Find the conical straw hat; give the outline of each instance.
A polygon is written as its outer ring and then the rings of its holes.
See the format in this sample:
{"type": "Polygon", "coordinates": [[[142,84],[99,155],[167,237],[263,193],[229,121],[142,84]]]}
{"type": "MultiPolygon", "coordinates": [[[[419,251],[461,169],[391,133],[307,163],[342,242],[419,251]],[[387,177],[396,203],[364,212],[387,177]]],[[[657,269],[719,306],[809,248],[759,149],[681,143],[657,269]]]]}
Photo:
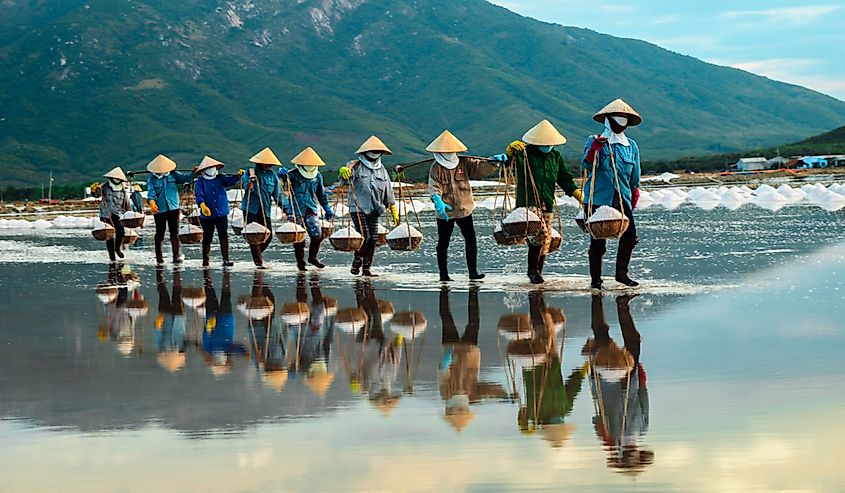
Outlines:
{"type": "Polygon", "coordinates": [[[549,146],[562,145],[566,143],[566,139],[548,120],[544,120],[526,132],[522,139],[525,143],[540,146],[549,146]]]}
{"type": "Polygon", "coordinates": [[[116,167],[112,169],[112,170],[102,176],[108,178],[112,178],[117,179],[122,181],[126,181],[127,179],[126,175],[120,167],[116,167]]]}
{"type": "Polygon", "coordinates": [[[163,352],[158,354],[157,359],[160,366],[171,373],[175,373],[185,366],[185,354],[178,352],[163,352]]]}
{"type": "Polygon", "coordinates": [[[218,161],[215,159],[208,156],[204,156],[204,157],[198,166],[196,167],[195,172],[200,172],[204,170],[212,167],[216,167],[219,169],[225,166],[222,162],[218,161]]]}
{"type": "Polygon", "coordinates": [[[460,433],[474,418],[476,414],[471,411],[468,411],[455,414],[448,414],[443,417],[451,427],[460,433]]]}
{"type": "Polygon", "coordinates": [[[356,154],[361,154],[367,152],[381,152],[387,155],[391,155],[392,151],[377,137],[374,135],[372,135],[360,146],[356,152],[356,154]]]}
{"type": "Polygon", "coordinates": [[[575,425],[560,423],[558,424],[553,424],[543,425],[539,432],[539,433],[543,439],[551,443],[554,448],[561,448],[568,442],[575,428],[575,425]]]}
{"type": "Polygon", "coordinates": [[[166,173],[175,170],[177,166],[175,162],[169,158],[163,155],[159,154],[156,158],[151,161],[147,166],[147,170],[152,173],[166,173]]]}
{"type": "Polygon", "coordinates": [[[305,381],[306,385],[318,396],[323,397],[333,382],[334,376],[332,373],[320,373],[307,377],[305,381]]]}
{"type": "Polygon", "coordinates": [[[312,147],[308,147],[291,159],[291,163],[298,165],[305,166],[325,166],[326,164],[320,157],[313,149],[312,147]]]}
{"type": "Polygon", "coordinates": [[[464,152],[469,149],[456,137],[448,130],[444,130],[426,149],[427,152],[438,153],[464,152]]]}
{"type": "Polygon", "coordinates": [[[258,164],[266,164],[280,166],[282,165],[280,161],[269,147],[265,147],[264,149],[252,157],[249,161],[258,164]]]}
{"type": "Polygon", "coordinates": [[[371,404],[380,411],[383,416],[386,417],[390,416],[395,408],[398,406],[400,400],[399,397],[385,397],[387,398],[382,398],[371,400],[371,404]]]}
{"type": "Polygon", "coordinates": [[[616,99],[603,108],[594,115],[593,119],[599,123],[603,123],[606,116],[620,115],[628,117],[628,126],[634,126],[639,125],[642,121],[641,116],[629,105],[621,99],[616,99]]]}
{"type": "Polygon", "coordinates": [[[288,370],[275,370],[266,372],[263,376],[263,380],[266,385],[274,390],[278,392],[282,391],[288,379],[288,370]]]}

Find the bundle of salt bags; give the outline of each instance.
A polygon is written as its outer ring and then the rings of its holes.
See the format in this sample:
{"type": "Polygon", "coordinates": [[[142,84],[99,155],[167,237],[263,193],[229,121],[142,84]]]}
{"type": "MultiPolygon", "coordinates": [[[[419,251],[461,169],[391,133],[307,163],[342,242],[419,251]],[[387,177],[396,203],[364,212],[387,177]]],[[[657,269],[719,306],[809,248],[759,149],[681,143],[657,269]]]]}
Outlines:
{"type": "Polygon", "coordinates": [[[411,225],[406,223],[398,226],[388,233],[386,238],[389,246],[392,250],[401,251],[408,251],[417,250],[420,246],[423,239],[423,234],[411,225]]]}
{"type": "Polygon", "coordinates": [[[497,328],[503,337],[508,340],[527,339],[532,337],[533,331],[529,314],[524,313],[503,314],[498,321],[497,328]]]}
{"type": "Polygon", "coordinates": [[[395,333],[411,339],[422,334],[427,329],[427,321],[423,313],[418,311],[413,311],[409,312],[401,312],[395,314],[391,322],[391,330],[395,333]]]}
{"type": "Polygon", "coordinates": [[[521,245],[526,243],[527,239],[525,235],[521,235],[513,236],[507,234],[504,230],[501,223],[499,223],[494,230],[494,238],[498,245],[505,246],[521,245]]]}
{"type": "Polygon", "coordinates": [[[187,219],[189,223],[196,226],[200,226],[201,224],[200,220],[201,216],[200,210],[198,208],[194,208],[190,214],[188,215],[187,219]]]}
{"type": "Polygon", "coordinates": [[[137,232],[133,229],[126,228],[125,231],[122,243],[125,245],[131,245],[137,242],[139,236],[137,232]]]}
{"type": "Polygon", "coordinates": [[[584,210],[580,209],[578,213],[575,217],[575,221],[577,225],[583,232],[587,233],[587,230],[585,224],[585,219],[584,210]]]}
{"type": "Polygon", "coordinates": [[[191,224],[185,224],[179,229],[178,234],[180,242],[184,244],[196,244],[201,242],[203,237],[203,232],[201,228],[195,225],[191,224]]]}
{"type": "Polygon", "coordinates": [[[276,228],[276,236],[279,241],[284,244],[292,244],[304,242],[307,232],[305,228],[294,222],[287,222],[276,228]]]}
{"type": "Polygon", "coordinates": [[[614,208],[607,206],[601,206],[591,215],[587,221],[586,226],[592,237],[596,239],[608,239],[620,237],[627,229],[629,222],[622,212],[614,208]]]}
{"type": "Polygon", "coordinates": [[[377,246],[381,246],[387,244],[387,237],[390,231],[385,227],[383,225],[379,224],[377,228],[377,240],[376,242],[377,246]]]}
{"type": "Polygon", "coordinates": [[[335,250],[342,251],[356,251],[360,249],[363,244],[364,240],[363,236],[350,225],[335,231],[329,238],[330,242],[335,250]]]}
{"type": "Polygon", "coordinates": [[[515,236],[519,235],[530,236],[539,232],[541,228],[541,219],[536,213],[524,207],[520,207],[513,210],[502,222],[502,226],[504,230],[508,235],[515,236]]]}
{"type": "Polygon", "coordinates": [[[251,222],[242,229],[242,235],[249,244],[256,245],[262,244],[267,241],[270,236],[271,232],[269,229],[262,224],[257,222],[251,222]]]}
{"type": "Polygon", "coordinates": [[[324,219],[320,221],[321,231],[321,239],[324,240],[330,237],[334,233],[335,229],[333,223],[324,219]]]}
{"type": "Polygon", "coordinates": [[[560,232],[553,228],[552,227],[549,233],[551,238],[549,249],[549,253],[555,252],[561,249],[562,243],[562,236],[560,232]]]}
{"type": "Polygon", "coordinates": [[[204,288],[194,287],[187,287],[182,289],[182,295],[181,297],[184,304],[190,308],[195,309],[205,304],[206,300],[206,294],[204,288]]]}
{"type": "Polygon", "coordinates": [[[128,228],[133,229],[142,227],[145,221],[145,214],[140,212],[132,211],[127,211],[120,217],[120,221],[124,228],[128,228]]]}
{"type": "Polygon", "coordinates": [[[345,333],[353,334],[364,327],[367,321],[367,316],[365,311],[360,308],[347,308],[337,311],[335,318],[335,328],[336,328],[345,333]]]}
{"type": "Polygon", "coordinates": [[[284,324],[289,325],[301,325],[307,323],[310,317],[310,310],[307,304],[303,302],[290,302],[292,303],[287,303],[282,306],[281,317],[284,324]]]}
{"type": "Polygon", "coordinates": [[[113,226],[98,219],[96,219],[91,232],[94,238],[99,241],[108,241],[113,239],[115,235],[115,230],[113,226]]]}

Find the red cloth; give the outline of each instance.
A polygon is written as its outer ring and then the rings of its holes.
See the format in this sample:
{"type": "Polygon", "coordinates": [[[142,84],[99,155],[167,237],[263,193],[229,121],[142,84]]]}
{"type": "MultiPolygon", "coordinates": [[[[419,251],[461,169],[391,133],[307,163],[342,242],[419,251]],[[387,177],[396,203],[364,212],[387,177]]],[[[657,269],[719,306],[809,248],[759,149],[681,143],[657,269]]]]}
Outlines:
{"type": "Polygon", "coordinates": [[[640,192],[639,188],[636,188],[632,190],[632,209],[636,208],[640,197],[640,192]]]}

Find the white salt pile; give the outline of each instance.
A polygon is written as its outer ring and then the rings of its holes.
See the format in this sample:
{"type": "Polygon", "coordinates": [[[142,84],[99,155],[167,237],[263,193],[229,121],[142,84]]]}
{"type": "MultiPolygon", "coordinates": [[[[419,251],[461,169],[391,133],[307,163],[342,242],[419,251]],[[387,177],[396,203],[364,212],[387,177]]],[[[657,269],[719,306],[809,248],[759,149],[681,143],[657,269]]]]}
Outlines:
{"type": "Polygon", "coordinates": [[[405,238],[422,238],[423,234],[418,230],[409,224],[404,224],[394,228],[393,230],[388,233],[387,238],[389,240],[395,240],[405,238]]]}
{"type": "MultiPolygon", "coordinates": [[[[251,222],[243,228],[242,233],[245,234],[256,234],[265,233],[269,231],[264,225],[258,222],[251,222]]],[[[200,229],[195,226],[190,225],[197,229],[200,229]]],[[[182,230],[180,228],[180,234],[182,234],[182,230]]]]}
{"type": "MultiPolygon", "coordinates": [[[[289,221],[282,224],[276,228],[276,233],[293,233],[306,232],[306,229],[297,223],[289,221]]],[[[250,223],[253,224],[258,224],[256,223],[250,223]]]]}
{"type": "Polygon", "coordinates": [[[539,216],[532,211],[524,207],[520,207],[513,210],[503,221],[503,223],[508,224],[518,223],[523,222],[539,222],[540,220],[539,216]]]}
{"type": "Polygon", "coordinates": [[[622,212],[614,208],[607,206],[601,206],[591,215],[587,222],[592,223],[601,221],[620,220],[623,216],[622,212]]]}
{"type": "Polygon", "coordinates": [[[185,224],[179,229],[178,233],[180,236],[183,235],[201,234],[202,230],[201,228],[192,224],[185,224]]]}

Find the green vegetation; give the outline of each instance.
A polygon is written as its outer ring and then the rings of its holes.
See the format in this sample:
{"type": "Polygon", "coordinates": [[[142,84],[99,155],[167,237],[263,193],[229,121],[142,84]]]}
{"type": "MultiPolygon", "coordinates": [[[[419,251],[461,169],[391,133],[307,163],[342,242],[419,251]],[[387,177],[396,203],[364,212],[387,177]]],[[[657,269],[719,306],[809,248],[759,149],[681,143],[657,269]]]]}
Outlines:
{"type": "Polygon", "coordinates": [[[845,123],[845,103],[812,91],[673,53],[648,43],[533,21],[481,0],[366,0],[319,2],[264,0],[221,2],[179,1],[50,0],[0,3],[0,171],[5,183],[37,185],[51,169],[60,183],[87,182],[116,165],[138,170],[157,153],[169,154],[184,168],[209,154],[235,167],[267,144],[285,161],[309,144],[336,170],[368,135],[376,132],[394,151],[394,163],[418,160],[426,144],[447,126],[477,154],[496,154],[541,118],[550,118],[571,141],[563,150],[568,160],[577,159],[586,136],[602,129],[591,118],[593,112],[615,97],[623,97],[642,113],[646,123],[629,133],[640,143],[645,159],[664,159],[769,146],[814,135],[845,123]]]}

